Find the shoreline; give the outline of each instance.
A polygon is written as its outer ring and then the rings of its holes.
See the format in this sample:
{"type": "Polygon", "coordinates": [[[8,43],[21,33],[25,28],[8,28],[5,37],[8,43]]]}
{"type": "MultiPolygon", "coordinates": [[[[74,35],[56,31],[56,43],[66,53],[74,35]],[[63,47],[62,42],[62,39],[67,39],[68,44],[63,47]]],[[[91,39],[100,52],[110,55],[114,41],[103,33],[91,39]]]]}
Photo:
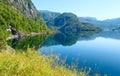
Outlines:
{"type": "Polygon", "coordinates": [[[31,37],[33,37],[39,35],[46,35],[55,34],[57,32],[53,31],[49,32],[45,31],[37,33],[36,32],[32,32],[29,34],[22,34],[12,35],[8,37],[7,37],[6,41],[9,40],[14,39],[18,39],[30,36],[31,37]]]}

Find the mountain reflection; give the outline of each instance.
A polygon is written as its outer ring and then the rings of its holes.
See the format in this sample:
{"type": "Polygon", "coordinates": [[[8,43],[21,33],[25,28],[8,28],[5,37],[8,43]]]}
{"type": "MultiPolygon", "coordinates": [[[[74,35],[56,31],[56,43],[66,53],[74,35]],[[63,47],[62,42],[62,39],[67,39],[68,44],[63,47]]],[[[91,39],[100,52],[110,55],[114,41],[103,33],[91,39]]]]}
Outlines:
{"type": "Polygon", "coordinates": [[[59,32],[54,35],[50,36],[46,39],[42,45],[42,46],[46,46],[57,45],[70,46],[74,44],[79,40],[87,39],[91,39],[89,38],[94,35],[95,34],[97,34],[95,32],[91,31],[87,32],[89,31],[86,31],[77,33],[73,32],[59,32]]]}

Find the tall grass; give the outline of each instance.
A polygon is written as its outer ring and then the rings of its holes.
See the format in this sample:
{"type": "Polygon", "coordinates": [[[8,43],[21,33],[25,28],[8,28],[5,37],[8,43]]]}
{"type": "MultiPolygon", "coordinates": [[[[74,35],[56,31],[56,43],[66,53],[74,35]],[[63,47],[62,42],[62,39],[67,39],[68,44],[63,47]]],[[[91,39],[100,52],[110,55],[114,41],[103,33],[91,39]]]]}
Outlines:
{"type": "Polygon", "coordinates": [[[53,58],[51,57],[43,56],[39,54],[38,53],[38,52],[33,50],[33,49],[28,48],[27,51],[28,52],[18,52],[14,53],[10,52],[0,52],[0,76],[86,76],[86,74],[82,72],[72,71],[71,71],[68,69],[62,66],[58,65],[54,66],[54,67],[52,66],[53,58]]]}

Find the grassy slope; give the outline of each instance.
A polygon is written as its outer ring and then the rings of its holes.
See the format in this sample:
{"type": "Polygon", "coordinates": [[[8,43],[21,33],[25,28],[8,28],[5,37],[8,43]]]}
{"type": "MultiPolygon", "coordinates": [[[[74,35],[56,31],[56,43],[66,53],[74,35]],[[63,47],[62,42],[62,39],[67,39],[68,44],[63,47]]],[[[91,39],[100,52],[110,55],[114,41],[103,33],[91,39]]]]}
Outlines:
{"type": "Polygon", "coordinates": [[[7,52],[0,52],[0,76],[85,76],[85,73],[81,72],[78,73],[77,71],[71,71],[61,66],[58,66],[56,63],[56,66],[52,67],[51,65],[52,61],[52,57],[48,57],[39,55],[38,52],[34,51],[32,50],[34,49],[27,49],[27,52],[26,53],[24,52],[11,53],[9,52],[5,53],[7,52]]]}

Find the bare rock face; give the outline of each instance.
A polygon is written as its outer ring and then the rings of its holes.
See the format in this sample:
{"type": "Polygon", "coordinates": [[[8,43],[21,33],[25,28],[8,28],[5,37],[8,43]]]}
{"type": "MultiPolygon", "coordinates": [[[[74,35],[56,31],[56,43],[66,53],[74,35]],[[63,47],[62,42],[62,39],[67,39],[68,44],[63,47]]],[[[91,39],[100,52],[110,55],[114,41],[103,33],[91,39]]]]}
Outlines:
{"type": "Polygon", "coordinates": [[[21,9],[22,7],[23,10],[18,11],[21,13],[22,13],[30,18],[34,18],[32,19],[38,18],[36,17],[40,15],[39,14],[35,7],[31,1],[32,0],[16,0],[14,1],[17,6],[21,9]]]}
{"type": "Polygon", "coordinates": [[[39,13],[33,4],[31,0],[0,0],[1,1],[5,3],[6,3],[15,10],[19,13],[21,13],[21,14],[30,18],[36,20],[39,18],[40,19],[41,18],[39,13]]]}

